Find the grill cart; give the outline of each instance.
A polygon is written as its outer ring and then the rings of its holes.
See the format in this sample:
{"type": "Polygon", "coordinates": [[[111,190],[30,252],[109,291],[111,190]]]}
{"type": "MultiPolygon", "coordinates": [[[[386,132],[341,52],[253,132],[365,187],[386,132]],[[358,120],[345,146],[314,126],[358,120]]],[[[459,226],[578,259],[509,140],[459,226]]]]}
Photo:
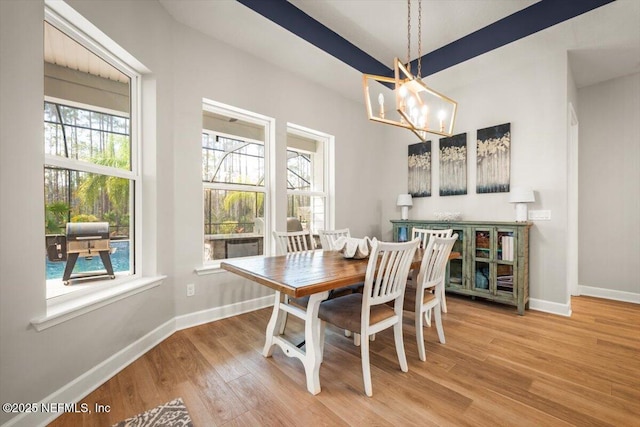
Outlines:
{"type": "Polygon", "coordinates": [[[68,285],[71,280],[102,276],[108,276],[113,280],[115,277],[110,257],[111,247],[110,249],[109,222],[85,222],[83,223],[67,223],[66,228],[66,247],[67,263],[63,275],[63,284],[68,285]],[[72,271],[79,256],[90,258],[96,255],[99,255],[106,271],[97,271],[73,274],[72,271]]]}

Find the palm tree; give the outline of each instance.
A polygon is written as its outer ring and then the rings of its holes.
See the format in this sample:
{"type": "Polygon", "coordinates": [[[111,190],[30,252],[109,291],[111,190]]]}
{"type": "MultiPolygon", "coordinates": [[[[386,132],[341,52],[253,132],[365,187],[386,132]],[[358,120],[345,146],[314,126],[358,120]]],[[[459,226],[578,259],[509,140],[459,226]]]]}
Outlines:
{"type": "MultiPolygon", "coordinates": [[[[120,218],[126,218],[128,212],[130,184],[128,179],[118,177],[92,173],[87,175],[78,186],[77,194],[82,204],[90,206],[94,204],[106,195],[107,199],[115,218],[119,221],[120,218]]],[[[111,134],[104,150],[92,159],[95,164],[118,169],[128,169],[130,165],[130,153],[129,144],[116,144],[115,139],[119,137],[111,134]]],[[[106,212],[100,212],[99,215],[103,216],[106,212]]]]}
{"type": "Polygon", "coordinates": [[[64,202],[54,202],[45,206],[45,226],[47,234],[58,234],[62,233],[65,224],[68,220],[70,209],[68,204],[64,202]]]}
{"type": "Polygon", "coordinates": [[[256,216],[260,216],[264,208],[264,194],[260,193],[245,191],[228,191],[223,202],[225,213],[225,217],[232,219],[234,222],[243,223],[253,222],[256,216]]]}

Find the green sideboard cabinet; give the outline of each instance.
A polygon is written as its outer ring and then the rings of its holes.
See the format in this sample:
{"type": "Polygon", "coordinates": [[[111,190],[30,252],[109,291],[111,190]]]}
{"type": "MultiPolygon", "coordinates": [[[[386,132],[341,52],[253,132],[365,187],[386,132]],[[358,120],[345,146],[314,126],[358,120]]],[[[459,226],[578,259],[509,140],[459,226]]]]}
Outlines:
{"type": "Polygon", "coordinates": [[[460,253],[461,257],[450,261],[445,287],[446,292],[484,298],[493,301],[516,306],[519,315],[523,315],[529,304],[529,280],[528,269],[529,247],[529,230],[532,224],[528,222],[498,222],[484,221],[480,222],[460,221],[411,220],[392,220],[394,241],[405,241],[411,238],[413,228],[436,229],[451,229],[459,235],[452,251],[460,253]]]}

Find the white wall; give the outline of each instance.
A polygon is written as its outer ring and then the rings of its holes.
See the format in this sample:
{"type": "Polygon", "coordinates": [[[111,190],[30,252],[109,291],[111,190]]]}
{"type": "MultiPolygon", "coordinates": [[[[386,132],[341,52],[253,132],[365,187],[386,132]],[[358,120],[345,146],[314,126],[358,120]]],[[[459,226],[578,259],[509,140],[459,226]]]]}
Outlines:
{"type": "MultiPolygon", "coordinates": [[[[0,401],[5,402],[33,402],[46,397],[171,319],[268,295],[270,291],[225,272],[198,277],[194,272],[202,258],[202,197],[200,171],[200,142],[203,97],[276,118],[277,182],[284,188],[287,121],[336,136],[336,227],[350,227],[353,235],[391,239],[391,220],[400,216],[394,199],[407,190],[407,145],[418,142],[409,131],[367,122],[362,105],[344,99],[334,93],[174,22],[158,3],[129,0],[103,2],[69,1],[72,6],[151,70],[144,78],[144,149],[145,199],[143,203],[145,270],[169,276],[161,286],[94,311],[41,332],[35,332],[29,325],[30,320],[45,313],[44,269],[33,269],[33,259],[23,256],[42,247],[43,207],[42,97],[43,91],[42,34],[43,2],[0,1],[0,90],[0,179],[0,317],[0,401]],[[196,297],[186,298],[185,284],[196,283],[196,297]]],[[[543,35],[537,35],[464,63],[426,80],[461,104],[455,132],[468,132],[468,195],[439,197],[437,153],[434,157],[432,197],[416,200],[409,217],[431,219],[434,211],[457,210],[468,220],[513,220],[515,214],[506,194],[475,194],[475,129],[510,122],[512,133],[511,185],[527,185],[536,190],[536,202],[529,208],[552,210],[552,221],[538,222],[531,229],[530,294],[536,301],[568,308],[566,288],[566,163],[567,79],[566,53],[553,50],[543,35]]],[[[284,191],[280,193],[277,222],[285,226],[284,191]]],[[[354,71],[354,86],[361,86],[361,76],[354,71]]],[[[10,418],[9,414],[0,414],[0,424],[10,418]]]]}
{"type": "MultiPolygon", "coordinates": [[[[37,402],[71,382],[174,317],[171,278],[160,286],[104,307],[37,333],[30,324],[31,320],[46,314],[45,287],[45,268],[35,260],[42,259],[44,214],[43,199],[43,28],[44,6],[42,1],[1,1],[0,6],[0,118],[0,235],[3,243],[0,247],[0,402],[37,402]]],[[[147,149],[144,170],[146,181],[144,206],[148,220],[143,225],[145,257],[143,262],[145,270],[151,274],[165,272],[171,276],[173,255],[155,252],[156,231],[168,229],[165,241],[171,245],[172,237],[169,221],[172,217],[172,191],[156,195],[156,188],[172,182],[171,174],[155,176],[155,168],[172,170],[170,156],[160,156],[171,139],[164,136],[170,131],[170,123],[158,123],[157,138],[153,138],[154,129],[150,129],[144,144],[147,149]],[[159,161],[153,161],[157,150],[159,161]]],[[[112,5],[107,15],[124,27],[145,28],[135,36],[141,41],[146,39],[143,35],[157,33],[154,41],[161,45],[168,38],[162,33],[168,22],[160,7],[149,7],[149,2],[131,2],[131,13],[138,18],[134,25],[123,11],[112,5]]],[[[155,51],[150,38],[144,47],[134,43],[122,44],[169,83],[169,87],[159,89],[155,95],[164,102],[157,107],[160,115],[170,102],[166,95],[171,93],[171,69],[160,62],[164,56],[155,51]]],[[[114,39],[126,33],[110,28],[109,33],[114,39]]],[[[0,424],[14,415],[2,412],[0,424]]],[[[153,77],[147,76],[145,86],[152,85],[153,77]]],[[[155,122],[155,117],[146,123],[147,127],[155,122]]],[[[91,2],[97,8],[104,4],[91,2]]]]}
{"type": "MultiPolygon", "coordinates": [[[[540,309],[567,311],[569,307],[566,291],[566,141],[567,69],[566,52],[543,47],[548,40],[542,35],[517,42],[452,68],[425,80],[428,85],[454,99],[460,104],[455,127],[455,133],[467,132],[468,162],[467,176],[468,188],[467,196],[438,196],[439,180],[438,138],[432,138],[432,197],[414,199],[414,204],[409,213],[410,218],[433,219],[435,211],[460,211],[464,220],[493,220],[512,221],[516,218],[513,206],[508,203],[508,193],[476,194],[476,129],[511,122],[511,186],[528,186],[535,190],[536,202],[529,205],[529,209],[551,209],[551,221],[536,221],[530,232],[530,295],[540,309]],[[528,56],[521,52],[538,52],[528,56]]],[[[394,182],[400,181],[401,189],[407,189],[407,149],[388,144],[386,157],[391,163],[387,167],[398,175],[394,182]]],[[[382,226],[390,237],[389,218],[400,218],[389,194],[389,200],[384,209],[382,226]]],[[[414,139],[408,143],[418,142],[414,139]]]]}
{"type": "MultiPolygon", "coordinates": [[[[202,252],[202,198],[200,162],[201,154],[200,146],[202,123],[201,114],[203,97],[275,118],[276,122],[277,172],[276,177],[279,188],[286,189],[286,122],[292,123],[335,135],[336,183],[336,226],[350,226],[355,235],[372,234],[367,225],[377,222],[374,211],[353,210],[352,206],[367,206],[367,192],[352,193],[351,165],[359,165],[358,173],[368,177],[374,187],[379,178],[375,172],[380,158],[378,154],[376,129],[367,123],[360,105],[340,98],[334,93],[301,79],[290,72],[243,53],[222,42],[207,38],[187,27],[176,23],[174,35],[174,123],[175,201],[176,219],[174,226],[176,239],[175,262],[175,288],[176,314],[181,315],[270,294],[270,290],[226,272],[198,277],[193,270],[201,264],[202,252]],[[196,298],[186,298],[185,287],[186,283],[196,283],[196,298]],[[369,162],[363,162],[361,152],[372,151],[369,162]],[[357,212],[358,221],[353,221],[353,215],[357,212]]],[[[284,228],[285,210],[281,209],[276,220],[284,228]]]]}
{"type": "Polygon", "coordinates": [[[580,179],[579,202],[580,213],[579,232],[579,282],[581,294],[604,296],[611,298],[640,301],[640,281],[637,270],[640,253],[640,72],[632,75],[578,89],[580,148],[580,179]]]}
{"type": "MultiPolygon", "coordinates": [[[[361,106],[334,93],[175,23],[158,3],[135,1],[92,2],[69,0],[72,7],[152,71],[143,77],[143,172],[146,185],[142,210],[144,267],[148,273],[168,275],[162,285],[36,333],[29,321],[46,313],[44,269],[34,268],[32,255],[43,247],[43,92],[42,25],[44,6],[42,1],[0,1],[1,92],[0,223],[1,246],[0,327],[0,402],[36,402],[49,396],[177,316],[192,314],[268,295],[271,291],[225,272],[203,276],[194,274],[202,259],[201,129],[203,97],[274,117],[277,121],[276,136],[279,185],[285,188],[286,122],[290,122],[336,136],[336,227],[350,226],[355,235],[374,235],[380,222],[380,210],[360,208],[374,205],[384,151],[381,146],[386,127],[369,126],[361,106]],[[185,284],[196,283],[196,297],[186,299],[185,284]],[[373,190],[363,192],[362,176],[373,190]]],[[[282,204],[277,217],[284,227],[286,212],[282,204]]],[[[354,85],[361,85],[360,75],[354,72],[354,85]]],[[[1,413],[0,424],[13,415],[1,413]]]]}

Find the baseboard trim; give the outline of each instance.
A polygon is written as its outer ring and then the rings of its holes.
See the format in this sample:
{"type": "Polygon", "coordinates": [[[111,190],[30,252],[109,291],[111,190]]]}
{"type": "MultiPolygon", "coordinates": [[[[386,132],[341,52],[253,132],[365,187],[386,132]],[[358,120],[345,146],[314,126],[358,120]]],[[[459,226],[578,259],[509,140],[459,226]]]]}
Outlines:
{"type": "MultiPolygon", "coordinates": [[[[78,377],[42,400],[38,405],[54,402],[79,402],[86,396],[152,348],[167,338],[176,331],[175,318],[166,322],[88,371],[78,377]]],[[[21,414],[9,420],[3,427],[42,426],[46,425],[62,414],[58,413],[35,412],[21,414]]]]}
{"type": "Polygon", "coordinates": [[[175,317],[176,330],[180,330],[219,320],[249,312],[268,307],[274,305],[274,295],[267,296],[228,305],[200,311],[180,316],[175,317]]]}
{"type": "Polygon", "coordinates": [[[561,316],[570,317],[572,312],[570,303],[562,304],[544,300],[529,298],[529,308],[533,310],[540,311],[561,316]]]}
{"type": "Polygon", "coordinates": [[[640,304],[640,294],[616,290],[601,288],[579,285],[578,288],[578,295],[582,296],[586,296],[602,298],[620,301],[633,303],[640,304]]]}
{"type": "MultiPolygon", "coordinates": [[[[112,377],[178,330],[187,328],[253,311],[273,305],[275,298],[271,295],[263,297],[175,317],[165,323],[104,361],[98,365],[43,399],[38,405],[51,402],[78,402],[112,377]]],[[[23,413],[9,420],[1,427],[19,427],[46,426],[62,413],[33,413],[23,413]]]]}

